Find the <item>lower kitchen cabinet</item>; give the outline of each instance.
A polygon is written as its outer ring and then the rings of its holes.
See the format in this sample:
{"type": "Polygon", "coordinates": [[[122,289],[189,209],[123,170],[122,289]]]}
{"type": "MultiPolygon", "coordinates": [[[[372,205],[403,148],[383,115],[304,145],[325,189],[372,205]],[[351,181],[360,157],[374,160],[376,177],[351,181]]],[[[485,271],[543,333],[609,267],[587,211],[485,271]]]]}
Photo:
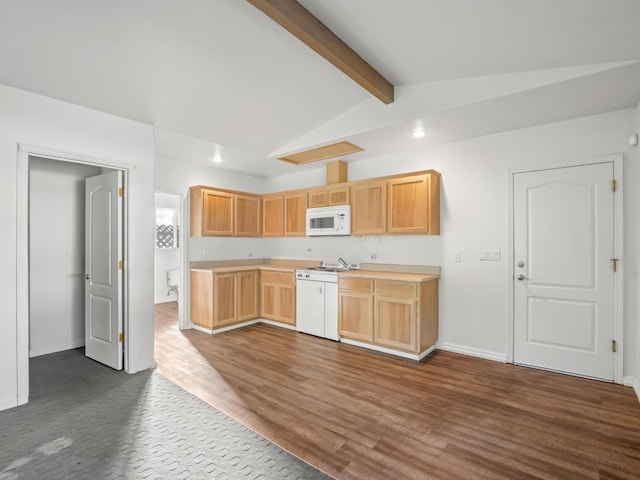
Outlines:
{"type": "Polygon", "coordinates": [[[438,336],[438,278],[422,282],[383,280],[363,277],[353,278],[341,278],[339,280],[339,329],[341,337],[358,342],[414,354],[421,354],[434,346],[438,336]]]}
{"type": "Polygon", "coordinates": [[[339,291],[339,333],[341,337],[345,337],[357,340],[369,341],[370,342],[374,340],[374,319],[373,298],[371,294],[342,291],[339,291]]]}
{"type": "Polygon", "coordinates": [[[282,272],[262,271],[261,286],[261,317],[280,322],[294,326],[296,325],[295,312],[295,278],[293,272],[282,272]]]}
{"type": "Polygon", "coordinates": [[[375,305],[374,342],[380,345],[407,350],[415,350],[416,346],[417,326],[416,317],[418,309],[417,301],[413,299],[401,299],[375,296],[375,305]]]}
{"type": "Polygon", "coordinates": [[[195,269],[190,272],[191,285],[190,290],[191,320],[195,325],[208,330],[213,330],[238,323],[258,317],[258,279],[259,272],[256,270],[236,272],[215,273],[206,269],[195,269]]]}

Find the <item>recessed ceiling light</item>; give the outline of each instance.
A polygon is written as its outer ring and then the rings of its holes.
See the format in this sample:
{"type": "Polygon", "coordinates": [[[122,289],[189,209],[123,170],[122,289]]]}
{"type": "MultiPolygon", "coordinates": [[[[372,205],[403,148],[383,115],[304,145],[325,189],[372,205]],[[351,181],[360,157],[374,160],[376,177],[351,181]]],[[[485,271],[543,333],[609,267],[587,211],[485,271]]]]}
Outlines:
{"type": "Polygon", "coordinates": [[[412,137],[417,138],[421,138],[425,137],[427,133],[426,130],[422,129],[416,129],[411,132],[412,137]]]}
{"type": "Polygon", "coordinates": [[[212,159],[213,162],[217,164],[219,164],[223,162],[222,157],[218,154],[216,154],[212,159]]]}

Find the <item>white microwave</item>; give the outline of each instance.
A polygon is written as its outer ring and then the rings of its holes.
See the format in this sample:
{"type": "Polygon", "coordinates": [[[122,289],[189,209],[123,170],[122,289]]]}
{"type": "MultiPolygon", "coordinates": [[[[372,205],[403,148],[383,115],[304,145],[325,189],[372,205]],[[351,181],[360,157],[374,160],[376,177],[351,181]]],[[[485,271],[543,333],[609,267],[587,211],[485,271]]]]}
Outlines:
{"type": "Polygon", "coordinates": [[[348,204],[343,206],[339,206],[315,208],[307,209],[306,214],[306,235],[311,236],[339,236],[350,235],[351,231],[351,210],[348,204]]]}

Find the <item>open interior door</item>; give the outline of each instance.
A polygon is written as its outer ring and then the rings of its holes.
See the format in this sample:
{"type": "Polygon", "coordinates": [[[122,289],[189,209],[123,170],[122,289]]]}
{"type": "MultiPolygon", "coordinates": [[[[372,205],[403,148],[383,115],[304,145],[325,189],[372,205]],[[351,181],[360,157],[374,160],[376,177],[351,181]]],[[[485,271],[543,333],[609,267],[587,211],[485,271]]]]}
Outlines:
{"type": "Polygon", "coordinates": [[[119,194],[122,186],[122,172],[117,171],[86,179],[85,202],[85,356],[118,370],[123,369],[122,267],[119,263],[123,257],[122,238],[122,198],[119,194]]]}

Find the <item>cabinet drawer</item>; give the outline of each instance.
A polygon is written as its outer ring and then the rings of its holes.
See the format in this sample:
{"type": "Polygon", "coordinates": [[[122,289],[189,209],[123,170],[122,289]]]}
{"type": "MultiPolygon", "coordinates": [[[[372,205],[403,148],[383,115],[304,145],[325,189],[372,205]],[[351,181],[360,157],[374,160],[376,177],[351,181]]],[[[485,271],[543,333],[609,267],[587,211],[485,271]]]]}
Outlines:
{"type": "Polygon", "coordinates": [[[262,271],[261,274],[261,281],[264,283],[280,284],[287,285],[294,285],[294,273],[284,272],[262,271]]]}
{"type": "Polygon", "coordinates": [[[349,290],[353,291],[369,293],[373,292],[373,280],[366,278],[339,278],[339,289],[349,290]]]}
{"type": "Polygon", "coordinates": [[[417,295],[417,285],[414,283],[391,281],[387,281],[377,280],[375,283],[375,294],[393,297],[404,298],[415,298],[417,295]]]}

